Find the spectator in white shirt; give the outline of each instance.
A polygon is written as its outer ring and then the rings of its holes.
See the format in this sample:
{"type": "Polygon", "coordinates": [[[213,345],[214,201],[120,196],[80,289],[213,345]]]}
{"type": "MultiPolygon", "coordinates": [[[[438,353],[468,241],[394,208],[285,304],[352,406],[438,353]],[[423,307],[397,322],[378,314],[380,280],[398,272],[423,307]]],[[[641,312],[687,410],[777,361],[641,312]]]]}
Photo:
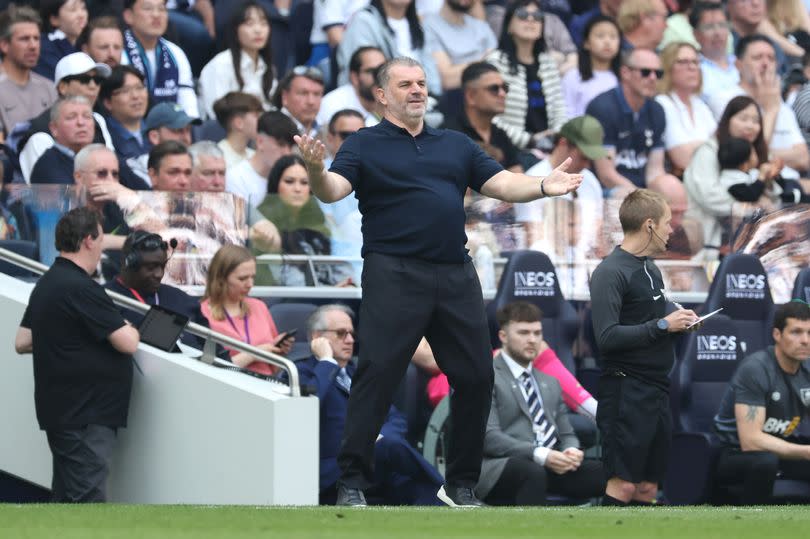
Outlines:
{"type": "Polygon", "coordinates": [[[753,98],[761,109],[764,137],[772,156],[782,159],[786,167],[782,172],[782,178],[796,179],[800,176],[797,171],[806,171],[810,166],[810,154],[792,109],[781,98],[781,82],[777,73],[777,61],[776,50],[770,39],[762,35],[755,34],[741,38],[737,43],[736,52],[736,64],[740,74],[740,84],[712,97],[709,103],[715,117],[719,119],[731,98],[740,95],[747,95],[753,98]]]}
{"type": "Polygon", "coordinates": [[[327,125],[336,112],[346,109],[356,110],[363,116],[366,126],[372,126],[378,124],[377,105],[373,92],[376,70],[387,60],[378,47],[366,46],[356,50],[349,61],[349,83],[340,86],[323,97],[316,121],[318,125],[327,125]]]}
{"type": "Polygon", "coordinates": [[[180,47],[162,37],[166,31],[168,23],[168,12],[165,0],[124,0],[123,18],[128,27],[124,33],[124,52],[122,56],[122,63],[132,65],[144,74],[151,99],[154,103],[164,102],[179,103],[190,117],[199,117],[198,104],[190,65],[186,55],[180,47]]]}
{"type": "Polygon", "coordinates": [[[257,127],[259,116],[263,113],[262,103],[255,95],[242,92],[229,92],[214,103],[213,110],[218,122],[226,131],[226,137],[217,143],[218,146],[223,153],[227,168],[233,167],[245,159],[250,159],[254,154],[254,150],[248,146],[250,142],[255,141],[257,134],[257,127]]]}
{"type": "Polygon", "coordinates": [[[704,101],[708,103],[710,97],[737,85],[739,81],[739,73],[737,69],[734,54],[729,54],[728,45],[730,32],[728,20],[722,4],[713,2],[698,2],[693,7],[688,18],[693,28],[695,39],[700,46],[701,71],[702,75],[702,93],[704,101]]]}
{"type": "Polygon", "coordinates": [[[663,138],[666,153],[673,167],[680,172],[686,169],[695,150],[713,135],[716,129],[716,123],[709,108],[699,97],[701,89],[701,74],[697,50],[691,44],[684,42],[675,42],[666,46],[660,55],[664,75],[658,86],[659,95],[655,99],[663,107],[666,117],[666,126],[663,138]]]}
{"type": "Polygon", "coordinates": [[[238,91],[252,94],[261,100],[264,110],[269,110],[276,83],[272,63],[272,55],[270,39],[270,24],[266,13],[259,3],[252,0],[238,6],[233,13],[226,36],[229,42],[229,48],[216,55],[202,70],[199,83],[203,115],[210,118],[214,116],[213,103],[229,92],[238,91]]]}
{"type": "Polygon", "coordinates": [[[320,66],[320,62],[329,57],[332,50],[336,49],[341,42],[346,24],[354,13],[368,5],[369,0],[319,0],[313,3],[313,23],[310,38],[310,43],[312,47],[312,52],[307,64],[320,66]]]}
{"type": "Polygon", "coordinates": [[[299,134],[298,129],[291,119],[280,111],[270,111],[262,114],[259,118],[257,127],[256,152],[250,159],[246,159],[226,171],[226,191],[233,193],[245,199],[251,206],[256,207],[262,202],[267,194],[268,175],[272,167],[280,157],[291,154],[295,143],[293,137],[299,134]]]}

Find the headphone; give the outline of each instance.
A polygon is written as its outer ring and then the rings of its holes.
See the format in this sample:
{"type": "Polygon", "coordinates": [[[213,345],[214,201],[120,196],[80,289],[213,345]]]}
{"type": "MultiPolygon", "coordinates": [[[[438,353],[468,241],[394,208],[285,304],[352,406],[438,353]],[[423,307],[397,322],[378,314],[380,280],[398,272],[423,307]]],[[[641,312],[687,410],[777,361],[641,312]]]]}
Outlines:
{"type": "Polygon", "coordinates": [[[142,261],[141,251],[146,251],[150,252],[159,249],[167,251],[170,246],[173,253],[179,242],[174,238],[170,239],[169,242],[164,241],[160,235],[143,231],[136,231],[130,235],[131,242],[129,246],[130,251],[124,259],[123,269],[137,271],[142,261]]]}

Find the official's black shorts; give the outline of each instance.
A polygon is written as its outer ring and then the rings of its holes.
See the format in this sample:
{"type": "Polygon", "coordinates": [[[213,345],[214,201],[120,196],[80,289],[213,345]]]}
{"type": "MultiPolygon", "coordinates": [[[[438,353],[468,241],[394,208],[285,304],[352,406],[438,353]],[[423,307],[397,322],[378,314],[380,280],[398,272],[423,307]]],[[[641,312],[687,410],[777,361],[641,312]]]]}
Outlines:
{"type": "Polygon", "coordinates": [[[601,434],[603,465],[607,479],[615,477],[635,483],[646,481],[657,483],[662,482],[666,473],[671,441],[672,424],[668,392],[644,381],[617,373],[607,373],[600,379],[598,395],[597,422],[601,434]]]}

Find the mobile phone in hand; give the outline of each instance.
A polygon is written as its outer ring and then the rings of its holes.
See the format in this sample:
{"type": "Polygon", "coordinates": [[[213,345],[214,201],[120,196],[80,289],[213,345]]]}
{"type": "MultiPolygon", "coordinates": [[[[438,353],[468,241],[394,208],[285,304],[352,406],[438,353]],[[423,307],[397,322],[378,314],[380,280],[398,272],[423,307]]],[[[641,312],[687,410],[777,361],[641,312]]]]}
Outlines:
{"type": "Polygon", "coordinates": [[[276,343],[278,344],[282,344],[295,336],[298,330],[297,327],[286,332],[285,333],[283,337],[276,343]]]}

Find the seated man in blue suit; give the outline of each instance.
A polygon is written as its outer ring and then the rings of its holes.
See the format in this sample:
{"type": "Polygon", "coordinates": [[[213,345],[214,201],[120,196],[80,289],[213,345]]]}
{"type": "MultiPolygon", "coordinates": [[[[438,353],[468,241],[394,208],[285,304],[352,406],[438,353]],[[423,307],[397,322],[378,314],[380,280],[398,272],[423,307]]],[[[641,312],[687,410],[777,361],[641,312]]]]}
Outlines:
{"type": "Polygon", "coordinates": [[[602,496],[606,481],[599,461],[586,460],[570,422],[559,382],[553,377],[539,371],[532,366],[543,340],[540,309],[533,304],[519,300],[502,307],[497,314],[502,351],[494,358],[494,385],[490,413],[486,429],[482,469],[476,492],[479,498],[492,505],[545,505],[549,493],[580,499],[602,496]]]}
{"type": "MultiPolygon", "coordinates": [[[[334,304],[319,307],[307,322],[313,356],[297,363],[301,383],[313,386],[320,400],[320,504],[335,504],[337,492],[336,483],[340,475],[337,459],[345,423],[351,381],[356,369],[352,361],[354,342],[353,311],[346,306],[334,304]]],[[[374,471],[375,485],[365,493],[369,502],[390,505],[441,505],[436,494],[445,481],[434,468],[404,439],[407,428],[405,417],[392,406],[379,435],[375,447],[374,471]]]]}

